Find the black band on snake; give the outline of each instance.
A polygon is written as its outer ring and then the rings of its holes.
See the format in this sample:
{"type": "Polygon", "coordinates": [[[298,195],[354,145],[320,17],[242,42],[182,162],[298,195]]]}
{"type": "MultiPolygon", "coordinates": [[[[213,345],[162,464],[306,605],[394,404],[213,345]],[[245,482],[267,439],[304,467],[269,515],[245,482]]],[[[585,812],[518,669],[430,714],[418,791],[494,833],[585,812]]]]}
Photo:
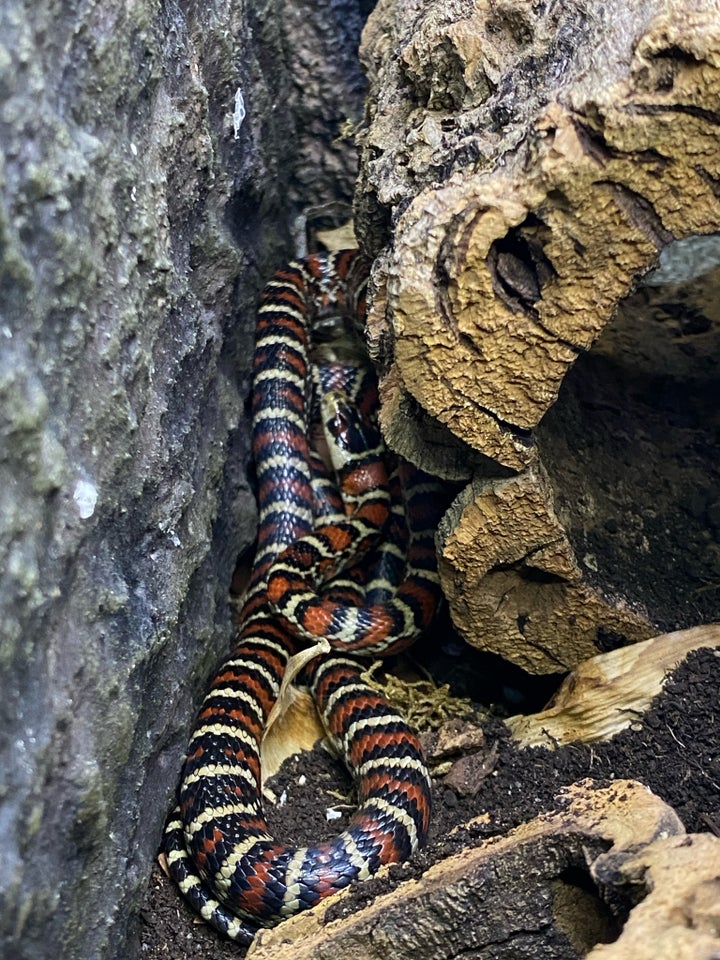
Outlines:
{"type": "Polygon", "coordinates": [[[213,678],[192,732],[179,791],[179,803],[166,827],[165,846],[170,872],[195,911],[228,937],[249,944],[259,927],[272,925],[389,863],[405,861],[427,836],[430,812],[430,785],[418,740],[389,702],[361,678],[362,664],[341,652],[315,658],[305,675],[327,731],[356,779],[360,806],[343,834],[310,848],[291,848],[275,842],[268,832],[261,805],[260,747],[268,716],[275,703],[288,659],[302,640],[326,637],[335,648],[371,656],[404,648],[430,623],[439,597],[433,536],[438,517],[437,490],[428,476],[389,457],[376,436],[371,409],[375,402],[371,375],[343,356],[337,360],[324,346],[344,324],[350,331],[363,321],[367,266],[354,250],[332,256],[314,255],[280,270],[265,289],[259,311],[253,377],[253,453],[257,471],[259,518],[257,551],[235,647],[213,678]],[[362,442],[336,480],[311,438],[322,398],[339,390],[338,417],[353,434],[352,415],[343,413],[342,393],[350,394],[365,420],[362,442]],[[366,385],[355,398],[356,383],[366,385]]]}

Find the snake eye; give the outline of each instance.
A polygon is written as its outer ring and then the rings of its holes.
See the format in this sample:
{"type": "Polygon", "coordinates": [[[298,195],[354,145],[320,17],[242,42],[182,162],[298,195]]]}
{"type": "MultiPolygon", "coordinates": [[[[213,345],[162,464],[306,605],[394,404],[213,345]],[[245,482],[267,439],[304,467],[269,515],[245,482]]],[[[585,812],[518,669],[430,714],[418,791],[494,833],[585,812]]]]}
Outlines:
{"type": "Polygon", "coordinates": [[[333,418],[331,425],[331,429],[336,438],[347,437],[352,429],[352,418],[342,411],[338,411],[333,418]]]}
{"type": "Polygon", "coordinates": [[[368,443],[362,419],[357,409],[351,405],[350,399],[343,391],[331,390],[321,397],[324,431],[334,470],[341,471],[346,468],[354,454],[367,449],[368,443]]]}

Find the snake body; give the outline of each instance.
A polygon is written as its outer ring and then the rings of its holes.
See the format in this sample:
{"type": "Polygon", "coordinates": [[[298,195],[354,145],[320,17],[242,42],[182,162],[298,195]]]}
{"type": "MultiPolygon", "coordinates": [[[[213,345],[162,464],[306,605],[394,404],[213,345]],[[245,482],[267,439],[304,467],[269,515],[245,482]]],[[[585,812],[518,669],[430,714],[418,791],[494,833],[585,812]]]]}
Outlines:
{"type": "MultiPolygon", "coordinates": [[[[430,813],[430,785],[419,742],[389,702],[363,680],[357,659],[336,653],[314,659],[305,674],[327,731],[358,783],[359,807],[346,830],[333,839],[312,847],[292,848],[275,842],[268,831],[261,805],[260,747],[267,719],[277,697],[286,666],[300,639],[326,637],[337,647],[372,654],[405,647],[430,622],[439,594],[432,538],[438,507],[426,478],[407,464],[391,465],[387,487],[379,488],[377,479],[385,469],[382,451],[369,441],[343,476],[344,499],[308,439],[311,433],[313,381],[310,359],[314,341],[323,339],[325,326],[356,325],[363,315],[367,267],[354,250],[332,256],[314,255],[278,271],[265,290],[259,311],[253,373],[253,451],[257,472],[259,521],[257,551],[235,646],[212,680],[191,735],[176,808],[167,824],[164,845],[171,874],[194,909],[221,933],[247,944],[261,926],[269,926],[359,879],[370,877],[384,863],[404,861],[426,838],[430,813]]],[[[328,363],[314,372],[322,390],[349,377],[342,364],[328,363]]]]}

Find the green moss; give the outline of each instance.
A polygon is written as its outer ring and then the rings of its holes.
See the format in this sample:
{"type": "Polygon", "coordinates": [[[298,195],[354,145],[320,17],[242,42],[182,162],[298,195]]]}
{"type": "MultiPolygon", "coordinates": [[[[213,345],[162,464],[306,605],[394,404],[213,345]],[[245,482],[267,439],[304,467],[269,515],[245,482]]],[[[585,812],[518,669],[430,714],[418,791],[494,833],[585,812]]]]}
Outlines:
{"type": "MultiPolygon", "coordinates": [[[[32,490],[41,496],[45,496],[61,487],[67,477],[67,463],[65,453],[57,438],[52,433],[48,398],[39,382],[27,375],[23,376],[19,370],[10,370],[0,380],[0,408],[2,415],[0,426],[0,439],[8,452],[12,452],[12,461],[32,490]]],[[[6,515],[3,525],[8,526],[8,519],[6,515]]]]}
{"type": "MultiPolygon", "coordinates": [[[[0,287],[3,292],[3,311],[6,316],[21,315],[24,311],[26,298],[33,285],[34,275],[32,267],[19,250],[0,206],[0,287]]],[[[0,193],[5,184],[0,178],[0,193]]]]}
{"type": "Polygon", "coordinates": [[[475,715],[475,709],[470,700],[452,696],[448,684],[439,685],[430,677],[414,682],[403,680],[391,674],[387,674],[383,681],[378,680],[377,674],[385,667],[382,661],[375,661],[363,674],[363,679],[384,693],[402,715],[411,727],[422,730],[437,730],[447,719],[469,717],[475,715]]]}
{"type": "Polygon", "coordinates": [[[84,850],[96,848],[104,842],[108,827],[108,814],[100,770],[94,765],[86,770],[83,779],[78,785],[80,787],[79,800],[71,830],[72,835],[79,849],[84,850]]]}

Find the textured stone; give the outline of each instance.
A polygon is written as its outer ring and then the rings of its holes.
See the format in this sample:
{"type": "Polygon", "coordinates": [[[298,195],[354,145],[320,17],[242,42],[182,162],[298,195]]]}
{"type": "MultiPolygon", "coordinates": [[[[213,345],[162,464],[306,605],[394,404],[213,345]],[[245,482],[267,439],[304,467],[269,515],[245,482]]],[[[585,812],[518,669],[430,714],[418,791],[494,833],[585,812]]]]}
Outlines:
{"type": "Polygon", "coordinates": [[[359,28],[357,3],[282,4],[275,0],[166,4],[151,0],[63,5],[42,0],[32,7],[10,0],[0,8],[0,806],[4,856],[0,888],[0,955],[17,958],[65,957],[130,957],[137,911],[179,771],[189,724],[210,670],[232,634],[226,596],[236,554],[254,537],[255,505],[245,476],[249,437],[244,413],[257,293],[265,277],[289,253],[289,224],[305,205],[350,198],[355,160],[350,145],[334,141],[344,119],[359,117],[361,80],[351,55],[359,28]],[[329,144],[324,166],[311,177],[320,136],[329,144]]]}

